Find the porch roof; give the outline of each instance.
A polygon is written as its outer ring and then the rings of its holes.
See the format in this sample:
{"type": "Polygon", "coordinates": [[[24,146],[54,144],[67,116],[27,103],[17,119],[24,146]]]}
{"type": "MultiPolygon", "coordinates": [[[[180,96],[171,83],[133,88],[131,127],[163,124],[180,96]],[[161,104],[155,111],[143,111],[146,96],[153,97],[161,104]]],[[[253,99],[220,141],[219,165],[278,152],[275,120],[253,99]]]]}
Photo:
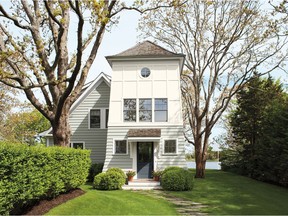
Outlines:
{"type": "Polygon", "coordinates": [[[146,137],[161,137],[161,129],[153,128],[149,129],[129,129],[129,131],[127,132],[127,136],[128,138],[143,137],[141,138],[146,137]]]}

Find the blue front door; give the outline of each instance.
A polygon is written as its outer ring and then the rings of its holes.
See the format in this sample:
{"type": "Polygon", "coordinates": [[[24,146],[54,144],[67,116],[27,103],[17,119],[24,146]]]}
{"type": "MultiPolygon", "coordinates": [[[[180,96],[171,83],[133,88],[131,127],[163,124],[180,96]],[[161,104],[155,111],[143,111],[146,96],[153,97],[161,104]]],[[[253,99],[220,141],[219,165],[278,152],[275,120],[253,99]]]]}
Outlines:
{"type": "Polygon", "coordinates": [[[137,145],[137,177],[140,178],[152,178],[153,164],[153,142],[138,142],[137,145]]]}

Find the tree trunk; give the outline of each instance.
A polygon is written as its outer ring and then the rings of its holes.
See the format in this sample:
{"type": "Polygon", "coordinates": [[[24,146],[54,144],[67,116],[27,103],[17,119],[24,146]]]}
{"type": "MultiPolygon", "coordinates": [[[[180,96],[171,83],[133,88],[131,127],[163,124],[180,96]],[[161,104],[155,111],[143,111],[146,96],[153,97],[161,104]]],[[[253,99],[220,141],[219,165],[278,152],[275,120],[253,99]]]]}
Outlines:
{"type": "Polygon", "coordinates": [[[51,123],[53,131],[54,145],[65,147],[69,147],[70,143],[70,133],[69,116],[69,112],[65,112],[63,109],[63,112],[59,120],[51,123]]]}
{"type": "Polygon", "coordinates": [[[196,170],[195,178],[205,178],[205,172],[206,158],[203,158],[203,152],[201,139],[196,139],[195,142],[195,154],[196,170]]]}

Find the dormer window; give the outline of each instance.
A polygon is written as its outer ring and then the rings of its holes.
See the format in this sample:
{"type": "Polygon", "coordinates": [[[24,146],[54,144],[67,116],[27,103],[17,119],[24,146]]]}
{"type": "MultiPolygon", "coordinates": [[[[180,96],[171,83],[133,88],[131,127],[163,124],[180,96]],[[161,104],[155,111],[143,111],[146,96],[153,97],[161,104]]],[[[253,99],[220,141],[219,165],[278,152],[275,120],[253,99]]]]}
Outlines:
{"type": "Polygon", "coordinates": [[[145,78],[149,77],[151,72],[149,68],[145,67],[141,69],[141,75],[144,79],[145,78]]]}

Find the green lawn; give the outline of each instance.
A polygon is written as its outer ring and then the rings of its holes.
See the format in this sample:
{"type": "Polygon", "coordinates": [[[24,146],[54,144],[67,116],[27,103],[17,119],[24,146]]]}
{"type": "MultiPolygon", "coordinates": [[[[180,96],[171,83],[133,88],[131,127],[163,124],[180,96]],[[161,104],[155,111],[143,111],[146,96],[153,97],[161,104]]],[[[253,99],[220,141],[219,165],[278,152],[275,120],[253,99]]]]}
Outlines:
{"type": "Polygon", "coordinates": [[[173,215],[177,214],[177,213],[173,205],[168,202],[161,199],[157,199],[130,191],[98,191],[91,188],[93,187],[86,185],[81,188],[86,191],[86,194],[69,201],[53,209],[46,214],[49,215],[173,215]]]}
{"type": "Polygon", "coordinates": [[[211,214],[248,215],[288,215],[288,189],[268,184],[253,180],[252,179],[226,172],[213,170],[208,170],[205,179],[195,179],[195,186],[192,192],[170,192],[173,194],[180,197],[187,198],[193,201],[207,205],[208,207],[201,210],[211,214]]]}
{"type": "MultiPolygon", "coordinates": [[[[187,192],[168,192],[175,196],[189,199],[194,202],[200,203],[208,206],[200,210],[203,212],[215,215],[267,215],[288,215],[288,189],[260,182],[241,176],[221,171],[212,170],[208,170],[205,179],[195,179],[195,185],[193,191],[187,192]]],[[[127,191],[99,191],[95,190],[90,186],[86,185],[82,187],[87,193],[53,209],[46,214],[53,215],[105,215],[173,215],[177,214],[175,206],[162,199],[158,199],[135,192],[127,191]]]]}

